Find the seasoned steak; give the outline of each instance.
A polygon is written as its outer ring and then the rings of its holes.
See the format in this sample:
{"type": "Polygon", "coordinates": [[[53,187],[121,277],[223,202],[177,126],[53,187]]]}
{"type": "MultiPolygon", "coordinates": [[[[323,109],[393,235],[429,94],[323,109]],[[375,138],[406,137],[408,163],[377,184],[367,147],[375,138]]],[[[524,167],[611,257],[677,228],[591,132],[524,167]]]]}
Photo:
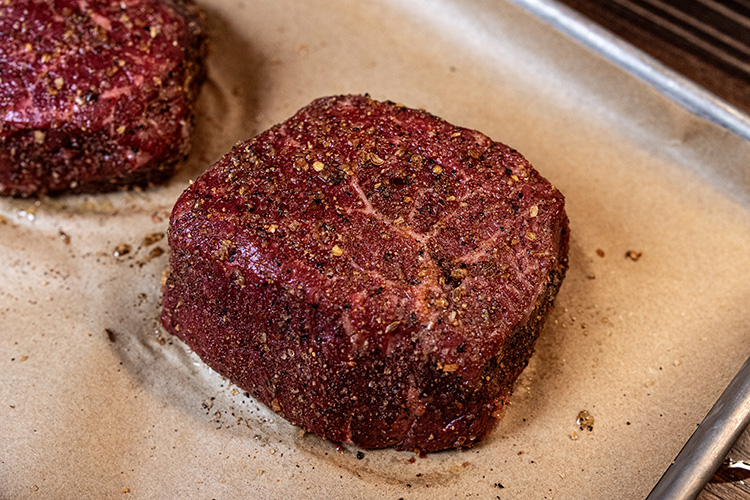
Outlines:
{"type": "Polygon", "coordinates": [[[563,196],[514,150],[475,131],[455,126],[425,112],[363,96],[319,98],[286,121],[235,147],[186,190],[173,208],[169,233],[171,271],[165,285],[162,322],[168,330],[186,342],[206,363],[293,423],[333,441],[351,443],[361,447],[427,451],[471,446],[484,437],[502,415],[515,379],[526,365],[567,268],[568,228],[563,196]]]}
{"type": "Polygon", "coordinates": [[[0,194],[16,196],[104,191],[165,180],[187,153],[192,125],[192,106],[205,72],[202,61],[205,50],[201,13],[191,0],[131,0],[126,3],[76,0],[29,0],[6,2],[0,13],[0,194]]]}

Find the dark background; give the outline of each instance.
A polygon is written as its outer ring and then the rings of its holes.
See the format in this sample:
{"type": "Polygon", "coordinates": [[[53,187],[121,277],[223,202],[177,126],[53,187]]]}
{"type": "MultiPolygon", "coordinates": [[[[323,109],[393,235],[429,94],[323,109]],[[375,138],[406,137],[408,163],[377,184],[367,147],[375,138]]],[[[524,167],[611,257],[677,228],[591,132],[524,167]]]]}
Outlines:
{"type": "Polygon", "coordinates": [[[559,0],[673,69],[685,75],[708,90],[746,113],[750,114],[750,0],[559,0]]]}

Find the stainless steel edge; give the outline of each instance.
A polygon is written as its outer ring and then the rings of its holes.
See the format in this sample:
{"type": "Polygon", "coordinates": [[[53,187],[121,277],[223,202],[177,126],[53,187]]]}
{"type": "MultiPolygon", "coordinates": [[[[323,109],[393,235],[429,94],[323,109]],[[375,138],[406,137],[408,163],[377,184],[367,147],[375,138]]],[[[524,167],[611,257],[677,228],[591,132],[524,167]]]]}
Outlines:
{"type": "Polygon", "coordinates": [[[696,498],[704,486],[715,472],[728,452],[750,422],[750,358],[748,358],[706,417],[690,438],[647,498],[647,500],[686,500],[696,498]]]}
{"type": "Polygon", "coordinates": [[[717,124],[745,139],[750,140],[750,116],[698,85],[679,73],[669,68],[572,9],[553,0],[509,0],[570,37],[594,50],[675,101],[691,112],[717,124]]]}

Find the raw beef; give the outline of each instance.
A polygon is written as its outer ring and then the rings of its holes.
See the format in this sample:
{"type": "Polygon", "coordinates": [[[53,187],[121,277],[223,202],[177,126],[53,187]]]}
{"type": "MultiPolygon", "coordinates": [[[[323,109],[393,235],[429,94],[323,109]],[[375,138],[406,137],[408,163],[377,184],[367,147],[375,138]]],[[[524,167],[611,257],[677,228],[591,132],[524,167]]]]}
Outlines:
{"type": "Polygon", "coordinates": [[[143,186],[166,179],[188,152],[193,117],[193,104],[205,71],[202,62],[205,50],[201,13],[191,0],[132,0],[127,3],[77,0],[32,1],[8,1],[0,13],[0,194],[18,196],[105,191],[137,185],[143,186]]]}
{"type": "Polygon", "coordinates": [[[329,439],[363,447],[429,451],[473,445],[485,436],[502,415],[515,379],[524,368],[567,269],[568,229],[563,196],[514,150],[475,131],[457,127],[423,111],[359,96],[319,98],[286,121],[235,147],[186,190],[173,208],[169,233],[171,271],[165,285],[162,322],[168,330],[186,342],[206,363],[296,425],[329,439]]]}

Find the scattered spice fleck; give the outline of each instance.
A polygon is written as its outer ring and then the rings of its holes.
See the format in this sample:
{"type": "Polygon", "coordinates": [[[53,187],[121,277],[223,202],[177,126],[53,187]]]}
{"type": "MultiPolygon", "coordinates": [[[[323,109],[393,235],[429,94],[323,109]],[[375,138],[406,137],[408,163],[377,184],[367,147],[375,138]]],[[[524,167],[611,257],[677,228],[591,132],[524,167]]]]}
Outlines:
{"type": "Polygon", "coordinates": [[[115,342],[116,338],[116,334],[115,333],[112,329],[106,328],[105,327],[105,332],[110,343],[111,342],[115,342]]]}
{"type": "Polygon", "coordinates": [[[433,167],[432,172],[437,175],[443,173],[443,168],[439,165],[435,165],[437,166],[433,167]]]}
{"type": "Polygon", "coordinates": [[[372,152],[369,155],[371,163],[375,165],[379,166],[384,164],[384,160],[377,155],[376,153],[372,152]]]}
{"type": "Polygon", "coordinates": [[[336,257],[341,257],[339,256],[343,255],[343,249],[338,246],[339,245],[334,245],[332,249],[331,250],[332,255],[336,257]]]}
{"type": "Polygon", "coordinates": [[[116,246],[112,254],[116,257],[120,257],[128,254],[131,252],[132,248],[129,244],[125,243],[120,243],[120,244],[116,246]]]}
{"type": "Polygon", "coordinates": [[[150,233],[144,236],[142,243],[143,246],[149,246],[163,239],[166,235],[162,232],[156,232],[154,233],[150,233]]]}
{"type": "Polygon", "coordinates": [[[165,251],[160,245],[151,249],[148,254],[147,257],[142,260],[136,263],[141,267],[152,260],[159,257],[165,253],[165,251]]]}
{"type": "Polygon", "coordinates": [[[538,213],[538,206],[536,205],[532,205],[530,208],[529,214],[531,218],[537,217],[538,213]]]}
{"type": "Polygon", "coordinates": [[[318,161],[315,161],[312,166],[315,171],[319,172],[323,170],[324,170],[325,166],[322,162],[318,161]]]}
{"type": "Polygon", "coordinates": [[[385,328],[385,333],[387,334],[391,332],[397,328],[400,324],[400,321],[396,321],[391,323],[385,328]]]}
{"type": "Polygon", "coordinates": [[[639,252],[634,250],[629,250],[625,253],[625,257],[633,261],[638,261],[641,257],[643,252],[639,252]]]}
{"type": "Polygon", "coordinates": [[[594,418],[592,414],[586,410],[579,411],[576,422],[579,426],[579,430],[586,430],[590,432],[593,432],[594,418]]]}
{"type": "Polygon", "coordinates": [[[605,255],[605,251],[599,248],[597,249],[596,250],[596,254],[601,258],[603,258],[605,255]]]}

